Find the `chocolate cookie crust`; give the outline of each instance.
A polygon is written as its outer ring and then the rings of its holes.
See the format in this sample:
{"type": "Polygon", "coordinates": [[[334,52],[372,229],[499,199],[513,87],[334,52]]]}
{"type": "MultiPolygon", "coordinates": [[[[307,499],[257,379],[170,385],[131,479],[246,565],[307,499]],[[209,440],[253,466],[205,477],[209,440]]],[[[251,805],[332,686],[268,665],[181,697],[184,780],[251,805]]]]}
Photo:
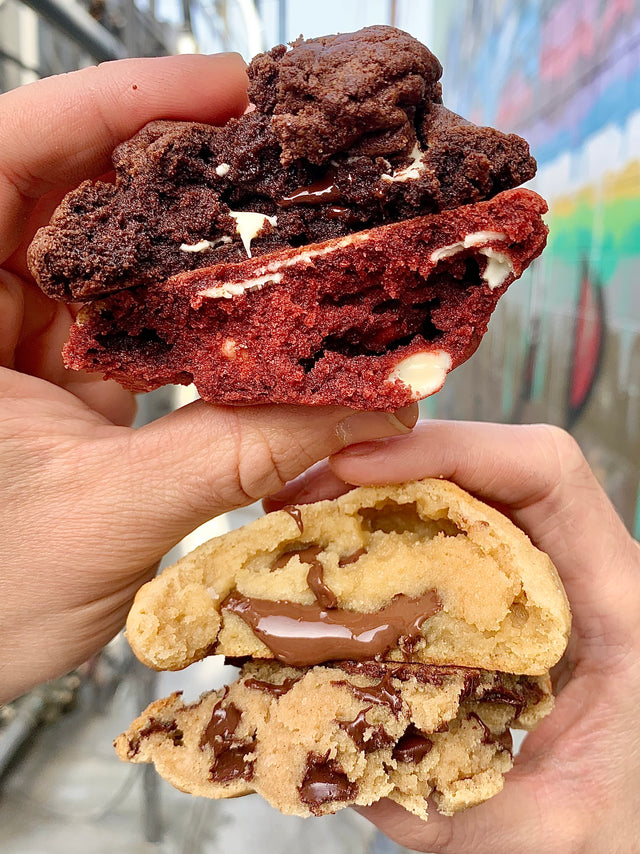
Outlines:
{"type": "Polygon", "coordinates": [[[66,197],[47,226],[39,231],[29,251],[30,269],[42,289],[55,298],[82,300],[142,285],[150,286],[177,273],[264,254],[348,235],[368,228],[476,202],[523,183],[535,174],[535,162],[522,138],[470,124],[441,106],[439,61],[412,36],[389,27],[373,27],[359,32],[296,42],[288,52],[283,45],[255,58],[249,67],[250,95],[257,109],[219,128],[188,122],[153,122],[114,152],[115,183],[87,181],[66,197]],[[252,213],[250,227],[237,214],[252,213]]]}
{"type": "Polygon", "coordinates": [[[281,162],[286,166],[300,157],[317,164],[325,163],[332,155],[344,150],[375,157],[405,152],[415,141],[415,110],[425,103],[440,102],[441,92],[438,82],[443,69],[434,55],[407,33],[384,26],[374,26],[360,32],[358,39],[358,49],[354,51],[354,34],[331,35],[305,41],[298,38],[290,52],[282,45],[254,60],[249,70],[250,81],[249,96],[261,112],[273,114],[272,125],[282,149],[281,162]]]}

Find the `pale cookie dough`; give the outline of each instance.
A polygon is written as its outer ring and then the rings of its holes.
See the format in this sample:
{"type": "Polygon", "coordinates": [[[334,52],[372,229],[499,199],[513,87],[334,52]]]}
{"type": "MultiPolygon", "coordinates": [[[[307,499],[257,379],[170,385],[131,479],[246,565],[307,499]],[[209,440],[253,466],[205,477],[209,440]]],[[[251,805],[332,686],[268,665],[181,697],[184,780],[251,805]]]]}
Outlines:
{"type": "Polygon", "coordinates": [[[137,657],[155,669],[179,669],[212,653],[233,657],[278,658],[285,663],[303,666],[341,659],[409,660],[532,675],[543,674],[561,658],[570,632],[570,611],[564,590],[551,560],[503,515],[445,480],[431,479],[394,486],[358,488],[337,499],[281,510],[206,543],[139,590],[127,621],[127,636],[137,657]],[[362,644],[376,624],[392,627],[382,641],[362,644]],[[310,624],[320,621],[321,642],[309,645],[310,624]],[[347,620],[360,620],[360,629],[341,627],[347,620]],[[329,643],[331,632],[341,636],[329,643]]]}
{"type": "Polygon", "coordinates": [[[488,799],[503,788],[503,776],[512,766],[510,725],[530,729],[553,708],[549,676],[527,677],[460,668],[397,663],[347,662],[304,669],[255,662],[245,666],[236,682],[218,691],[207,693],[195,704],[184,705],[178,693],[152,704],[115,743],[119,757],[132,762],[153,762],[161,776],[186,793],[222,799],[256,791],[283,813],[303,816],[328,814],[351,804],[369,804],[388,796],[425,820],[430,796],[443,814],[450,814],[488,799]]]}

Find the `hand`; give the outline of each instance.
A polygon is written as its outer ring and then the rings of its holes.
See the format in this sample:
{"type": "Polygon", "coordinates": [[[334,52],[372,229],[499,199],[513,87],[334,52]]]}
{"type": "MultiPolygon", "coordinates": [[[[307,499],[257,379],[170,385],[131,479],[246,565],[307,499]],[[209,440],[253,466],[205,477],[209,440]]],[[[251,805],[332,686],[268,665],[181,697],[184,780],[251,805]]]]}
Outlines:
{"type": "Polygon", "coordinates": [[[71,373],[62,364],[60,353],[74,309],[46,298],[29,278],[25,251],[37,227],[46,222],[63,193],[86,178],[108,173],[112,149],[152,119],[169,118],[221,122],[246,110],[246,76],[241,58],[233,55],[127,60],[50,78],[0,96],[0,338],[0,592],[2,596],[0,668],[2,673],[0,703],[12,698],[38,682],[67,671],[88,658],[121,628],[135,590],[154,572],[159,560],[176,542],[208,518],[271,493],[319,459],[355,441],[407,432],[417,417],[415,407],[395,415],[358,413],[342,408],[216,407],[197,402],[138,430],[129,428],[135,409],[133,395],[100,377],[71,373]]]}
{"type": "Polygon", "coordinates": [[[597,482],[575,442],[564,432],[554,427],[428,422],[420,424],[410,436],[356,445],[331,457],[329,466],[319,466],[264,503],[271,510],[284,504],[337,496],[353,485],[382,484],[433,476],[445,476],[508,515],[552,558],[560,573],[573,609],[573,629],[568,651],[554,673],[558,700],[552,713],[526,739],[500,794],[490,801],[448,819],[433,810],[426,824],[387,799],[360,811],[394,840],[409,848],[439,854],[539,854],[625,854],[635,849],[640,832],[640,735],[635,724],[640,703],[640,546],[632,539],[597,482]]]}

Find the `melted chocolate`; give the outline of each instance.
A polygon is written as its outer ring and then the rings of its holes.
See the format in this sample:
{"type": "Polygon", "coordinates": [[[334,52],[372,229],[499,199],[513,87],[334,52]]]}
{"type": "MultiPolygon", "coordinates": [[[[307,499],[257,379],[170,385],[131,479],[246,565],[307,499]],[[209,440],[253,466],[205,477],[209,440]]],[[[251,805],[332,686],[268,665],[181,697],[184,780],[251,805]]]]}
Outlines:
{"type": "Polygon", "coordinates": [[[482,742],[486,744],[492,743],[494,739],[490,729],[480,717],[477,713],[473,712],[469,712],[467,715],[467,720],[475,720],[479,724],[483,731],[482,742]]]}
{"type": "Polygon", "coordinates": [[[372,707],[368,707],[360,712],[353,721],[337,721],[339,727],[345,731],[354,742],[359,749],[366,753],[372,752],[379,749],[387,746],[392,743],[394,739],[386,732],[382,724],[375,726],[367,722],[366,717],[366,713],[372,707]],[[368,733],[369,738],[365,738],[368,733]]]}
{"type": "Polygon", "coordinates": [[[399,680],[405,682],[412,678],[421,683],[441,687],[444,682],[444,678],[452,673],[463,669],[450,666],[443,666],[411,662],[405,663],[399,662],[365,661],[356,662],[352,661],[342,661],[339,665],[340,669],[351,674],[360,674],[376,679],[381,679],[388,673],[399,680]]]}
{"type": "Polygon", "coordinates": [[[309,205],[316,206],[342,200],[342,194],[334,182],[334,176],[330,170],[326,175],[309,185],[304,187],[299,188],[292,193],[281,198],[277,203],[282,207],[289,207],[295,205],[309,205]]]}
{"type": "Polygon", "coordinates": [[[318,556],[324,549],[320,546],[309,546],[303,549],[293,549],[285,552],[273,562],[270,571],[274,571],[283,568],[294,555],[298,556],[301,563],[309,564],[310,568],[307,575],[307,582],[319,605],[326,609],[332,609],[337,607],[338,601],[336,596],[330,588],[325,584],[323,579],[324,567],[318,560],[318,556]]]}
{"type": "Polygon", "coordinates": [[[307,577],[307,582],[315,597],[319,605],[326,609],[337,609],[338,601],[336,596],[333,592],[325,583],[323,578],[324,568],[322,564],[317,560],[318,555],[323,549],[319,546],[309,548],[300,553],[300,561],[311,564],[307,577]]]}
{"type": "Polygon", "coordinates": [[[338,564],[339,567],[343,567],[354,563],[358,561],[360,557],[367,553],[367,549],[363,547],[357,550],[351,554],[343,557],[339,559],[338,564]]]}
{"type": "Polygon", "coordinates": [[[298,789],[301,799],[315,815],[321,814],[320,806],[329,802],[352,800],[357,796],[358,790],[357,784],[350,781],[343,770],[336,761],[328,759],[329,752],[323,756],[312,753],[308,755],[306,772],[302,782],[298,789]]]}
{"type": "Polygon", "coordinates": [[[157,720],[157,718],[151,717],[148,724],[140,730],[137,736],[129,741],[128,753],[130,757],[137,755],[139,751],[141,741],[153,734],[161,733],[171,739],[175,746],[183,746],[183,732],[179,729],[176,720],[166,721],[157,720]]]}
{"type": "Polygon", "coordinates": [[[487,744],[497,744],[502,750],[506,750],[512,754],[513,744],[511,733],[509,729],[507,729],[501,733],[494,735],[489,728],[476,712],[469,712],[467,715],[467,720],[475,720],[481,727],[483,731],[482,743],[487,744]]]}
{"type": "Polygon", "coordinates": [[[405,732],[398,741],[392,753],[392,758],[396,760],[414,764],[419,762],[430,752],[433,747],[433,741],[424,733],[416,728],[414,724],[410,724],[405,732]]]}
{"type": "Polygon", "coordinates": [[[392,671],[387,671],[381,680],[378,685],[361,687],[344,680],[331,682],[334,685],[343,685],[349,688],[355,697],[365,702],[369,702],[380,705],[387,705],[396,714],[401,710],[403,702],[401,697],[392,684],[392,671]]]}
{"type": "Polygon", "coordinates": [[[314,547],[303,547],[297,546],[284,552],[272,563],[270,570],[272,572],[284,568],[292,557],[296,555],[300,556],[304,552],[313,548],[314,547]]]}
{"type": "Polygon", "coordinates": [[[282,508],[282,510],[287,513],[293,518],[297,525],[301,534],[304,530],[304,526],[302,518],[300,509],[293,505],[288,505],[282,508]]]}
{"type": "Polygon", "coordinates": [[[273,601],[246,597],[234,591],[222,602],[222,608],[237,614],[250,626],[256,635],[271,651],[277,660],[296,666],[310,666],[327,661],[345,659],[362,660],[385,654],[401,637],[419,634],[422,623],[442,607],[435,591],[429,591],[420,597],[412,598],[399,594],[381,611],[373,613],[362,613],[340,609],[324,609],[317,605],[303,605],[286,601],[273,601]]]}
{"type": "Polygon", "coordinates": [[[513,690],[503,685],[499,685],[488,689],[477,698],[483,702],[494,702],[504,703],[513,707],[514,711],[514,718],[518,718],[527,706],[527,701],[528,697],[537,703],[541,697],[542,693],[537,685],[530,684],[528,685],[515,685],[513,690]]]}
{"type": "Polygon", "coordinates": [[[328,219],[340,221],[348,225],[353,225],[361,221],[359,219],[351,209],[346,207],[335,205],[327,209],[325,214],[328,219]]]}
{"type": "Polygon", "coordinates": [[[262,691],[270,694],[277,698],[287,693],[299,679],[296,678],[287,678],[282,683],[277,684],[252,678],[248,678],[244,683],[246,687],[262,691]]]}

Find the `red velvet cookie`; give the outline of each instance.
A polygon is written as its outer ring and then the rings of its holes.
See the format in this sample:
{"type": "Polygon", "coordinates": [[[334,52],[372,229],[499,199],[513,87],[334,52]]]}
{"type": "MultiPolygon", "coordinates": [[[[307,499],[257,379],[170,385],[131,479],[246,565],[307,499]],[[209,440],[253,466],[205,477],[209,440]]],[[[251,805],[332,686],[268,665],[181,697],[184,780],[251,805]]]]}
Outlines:
{"type": "Polygon", "coordinates": [[[438,391],[449,372],[471,356],[483,336],[498,299],[544,247],[547,231],[540,217],[547,207],[541,198],[529,190],[511,190],[485,202],[366,231],[298,249],[288,249],[236,264],[227,264],[180,274],[152,286],[123,291],[89,304],[80,313],[64,351],[66,364],[74,369],[99,370],[135,391],[149,390],[167,383],[194,383],[205,400],[236,404],[264,403],[341,404],[360,409],[393,410],[438,391]]]}

